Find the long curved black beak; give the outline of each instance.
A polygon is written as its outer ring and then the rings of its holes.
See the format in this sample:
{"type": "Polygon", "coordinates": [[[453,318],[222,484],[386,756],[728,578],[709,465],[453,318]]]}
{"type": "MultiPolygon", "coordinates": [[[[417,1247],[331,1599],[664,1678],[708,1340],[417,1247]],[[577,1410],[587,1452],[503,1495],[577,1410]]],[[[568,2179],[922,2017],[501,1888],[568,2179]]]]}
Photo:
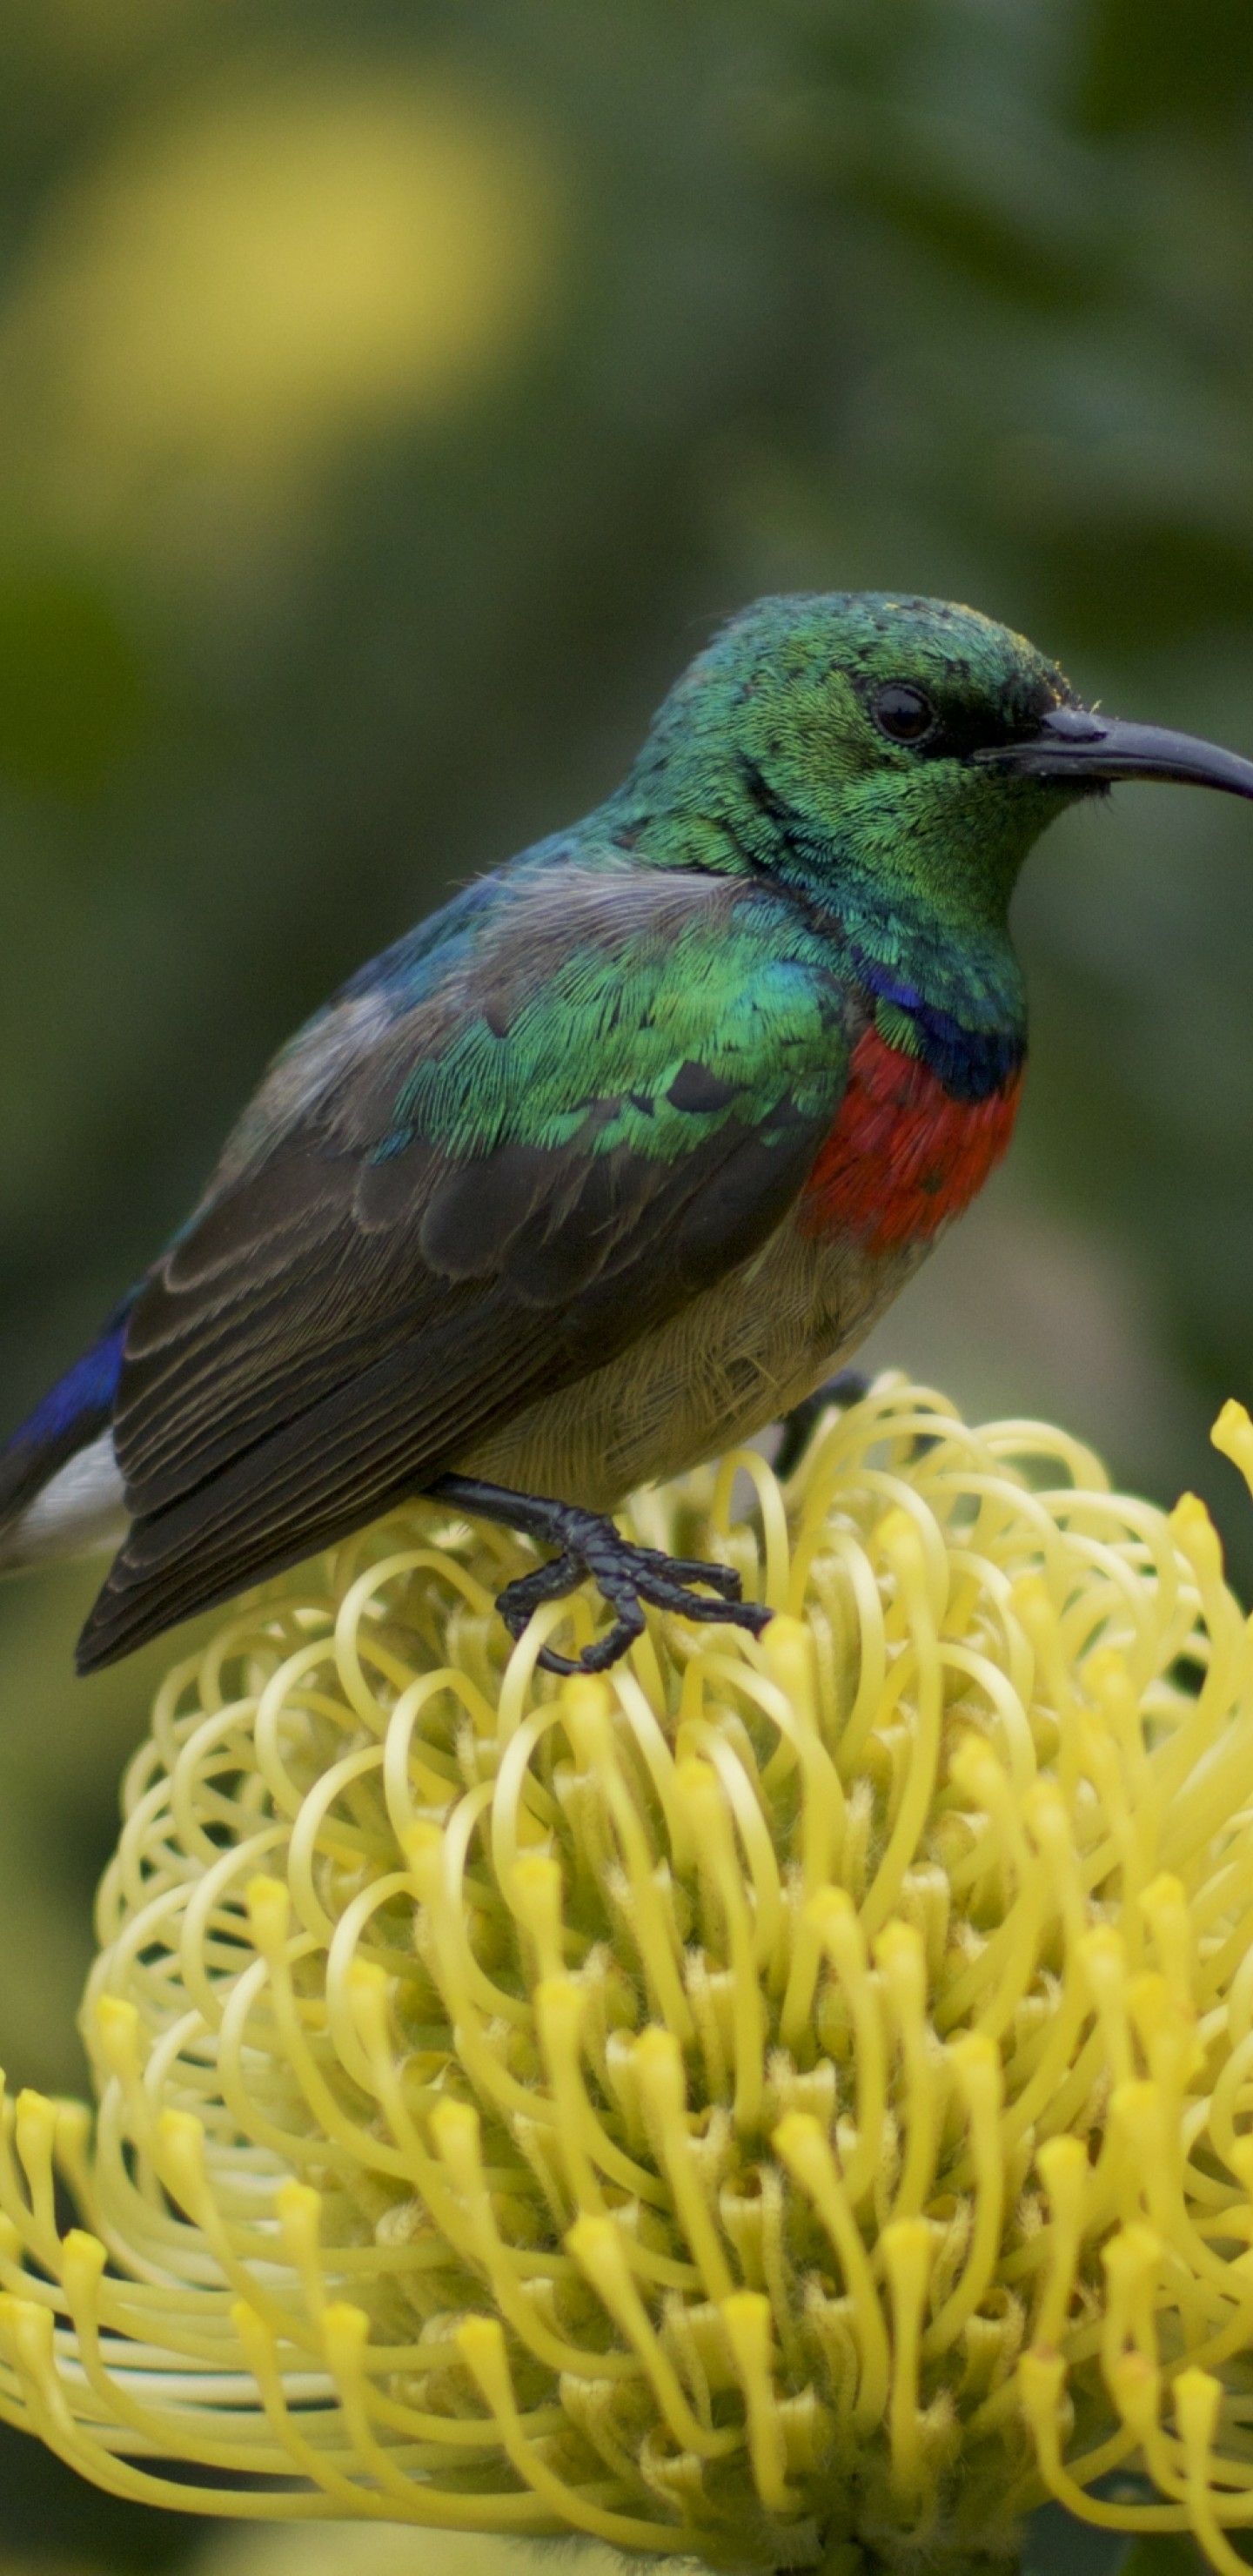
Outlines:
{"type": "Polygon", "coordinates": [[[1210,787],[1253,799],[1253,762],[1218,746],[1180,732],[1118,720],[1087,709],[1059,706],[1043,717],[1035,734],[1016,742],[975,751],[973,761],[1034,778],[1099,783],[1141,778],[1210,787]]]}

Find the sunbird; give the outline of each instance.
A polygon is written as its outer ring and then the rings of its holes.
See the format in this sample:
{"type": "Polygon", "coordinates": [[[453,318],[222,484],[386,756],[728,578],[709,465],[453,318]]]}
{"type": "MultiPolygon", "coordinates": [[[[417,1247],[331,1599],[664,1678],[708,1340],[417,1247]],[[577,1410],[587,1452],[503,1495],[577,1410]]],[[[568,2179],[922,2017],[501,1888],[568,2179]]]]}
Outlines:
{"type": "Polygon", "coordinates": [[[1019,1102],[1027,1039],[1023,983],[1008,931],[1009,900],[1027,851],[1062,809],[1132,777],[1187,782],[1253,797],[1253,763],[1186,734],[1110,719],[1024,638],[963,605],[876,593],[764,598],[731,619],[674,685],[625,781],[584,819],[472,882],[348,981],[272,1062],[188,1221],[0,1454],[0,1563],[13,1568],[109,1545],[117,1550],[76,1649],[84,1673],[421,1494],[517,1530],[552,1552],[498,1597],[510,1633],[590,1576],[613,1620],[577,1658],[543,1650],[550,1670],[606,1669],[643,1629],[646,1604],[760,1630],[768,1617],[727,1568],[630,1544],[608,1516],[625,1495],[795,1412],[849,1356],[1006,1151],[1019,1102]]]}

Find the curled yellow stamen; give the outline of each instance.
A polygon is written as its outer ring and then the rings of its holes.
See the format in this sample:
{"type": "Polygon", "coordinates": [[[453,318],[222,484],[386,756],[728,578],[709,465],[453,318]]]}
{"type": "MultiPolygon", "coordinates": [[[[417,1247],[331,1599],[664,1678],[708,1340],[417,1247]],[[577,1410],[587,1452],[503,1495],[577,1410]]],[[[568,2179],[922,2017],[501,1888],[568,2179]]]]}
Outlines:
{"type": "MultiPolygon", "coordinates": [[[[767,2567],[919,2554],[942,2575],[1012,2547],[1015,2520],[1049,2494],[1102,2528],[1192,2533],[1225,2576],[1253,2519],[1247,2386],[1253,2303],[1253,1638],[1225,1582],[1217,1532],[1192,1497],[1169,1515],[1111,1491],[1090,1451],[1047,1425],[970,1426],[929,1391],[890,1377],[824,1427],[785,1492],[756,1455],[638,1499],[631,1525],[648,1544],[728,1562],[779,1614],[761,1637],[664,1615],[610,1676],[549,1677],[536,1658],[595,1633],[591,1596],[546,1604],[515,1646],[490,1607],[524,1550],[420,1503],[262,1593],[168,1675],[131,1777],[84,2016],[98,2110],[5,2095],[0,2118],[0,2411],[114,2492],[216,2514],[354,2517],[520,2536],[580,2531],[621,2549],[767,2567]]],[[[1215,1439],[1253,1483],[1253,1427],[1228,1407],[1215,1439]]]]}

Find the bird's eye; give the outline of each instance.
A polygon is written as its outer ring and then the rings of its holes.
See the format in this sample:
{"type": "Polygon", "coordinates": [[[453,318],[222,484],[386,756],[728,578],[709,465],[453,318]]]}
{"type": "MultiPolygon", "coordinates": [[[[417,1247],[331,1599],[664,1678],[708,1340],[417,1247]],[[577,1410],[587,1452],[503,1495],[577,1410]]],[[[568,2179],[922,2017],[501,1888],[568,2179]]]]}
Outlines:
{"type": "Polygon", "coordinates": [[[912,745],[920,743],[933,729],[937,720],[935,707],[922,691],[905,682],[890,682],[879,688],[872,701],[872,713],[880,730],[892,741],[912,745]]]}

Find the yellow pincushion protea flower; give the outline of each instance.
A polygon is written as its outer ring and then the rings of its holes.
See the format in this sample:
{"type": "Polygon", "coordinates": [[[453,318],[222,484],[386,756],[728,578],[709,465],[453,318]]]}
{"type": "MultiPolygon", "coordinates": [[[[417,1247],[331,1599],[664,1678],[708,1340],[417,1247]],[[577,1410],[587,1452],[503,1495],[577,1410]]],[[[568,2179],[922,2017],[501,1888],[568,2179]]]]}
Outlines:
{"type": "MultiPolygon", "coordinates": [[[[759,2569],[1012,2554],[1019,2517],[1048,2494],[1104,2526],[1194,2533],[1227,2576],[1244,2567],[1226,2534],[1253,2521],[1253,1649],[1203,1506],[1186,1498],[1170,1516],[1111,1492],[1097,1459],[1059,1431],[1015,1421],[971,1430],[940,1397],[891,1377],[824,1431],[786,1491],[756,1456],[731,1459],[635,1505],[647,1541],[733,1561],[780,1614],[763,1638],[660,1620],[608,1679],[557,1682],[535,1669],[540,1643],[588,1605],[550,1604],[511,1652],[491,1600],[520,1551],[421,1505],[259,1596],[168,1678],[127,1785],[123,1836],[100,1895],[101,1952],[84,2009],[100,2107],[7,2098],[0,2175],[0,2411],[116,2492],[219,2514],[363,2516],[488,2533],[587,2532],[622,2547],[759,2569]],[[754,1509],[734,1519],[736,1469],[753,1479],[754,1509]]],[[[1229,1406],[1215,1437],[1249,1471],[1253,1426],[1229,1406]]]]}

